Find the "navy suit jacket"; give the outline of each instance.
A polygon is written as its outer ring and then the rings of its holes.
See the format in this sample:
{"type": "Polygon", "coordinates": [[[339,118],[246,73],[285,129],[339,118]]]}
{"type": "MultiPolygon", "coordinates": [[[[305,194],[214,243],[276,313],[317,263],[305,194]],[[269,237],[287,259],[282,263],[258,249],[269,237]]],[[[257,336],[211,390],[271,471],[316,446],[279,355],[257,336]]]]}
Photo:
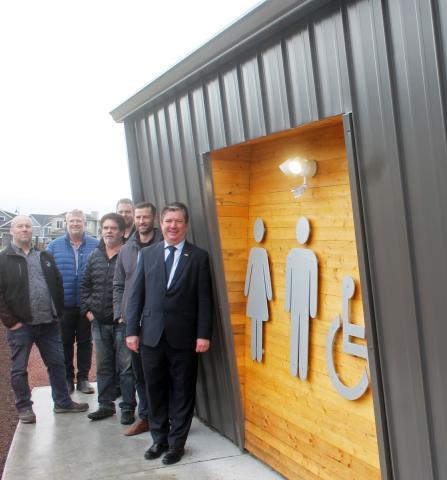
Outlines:
{"type": "Polygon", "coordinates": [[[207,252],[189,243],[185,242],[171,285],[168,290],[165,268],[165,262],[164,241],[141,250],[134,277],[133,287],[128,301],[126,313],[126,336],[136,335],[140,337],[140,342],[151,347],[157,346],[164,332],[169,345],[175,348],[195,348],[197,338],[211,339],[213,305],[209,261],[207,252]]]}

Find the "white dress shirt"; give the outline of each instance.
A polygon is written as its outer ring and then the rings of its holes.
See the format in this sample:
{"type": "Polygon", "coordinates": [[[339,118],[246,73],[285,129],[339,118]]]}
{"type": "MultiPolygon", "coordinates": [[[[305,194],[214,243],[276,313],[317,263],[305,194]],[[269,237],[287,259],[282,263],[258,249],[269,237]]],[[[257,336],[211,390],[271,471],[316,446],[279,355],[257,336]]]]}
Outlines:
{"type": "MultiPolygon", "coordinates": [[[[184,248],[185,240],[183,240],[183,241],[175,245],[176,249],[174,255],[174,259],[167,285],[167,288],[169,288],[175,273],[178,264],[180,259],[183,248],[184,248]]],[[[170,250],[166,247],[171,246],[165,241],[164,240],[165,258],[165,262],[170,250]]]]}

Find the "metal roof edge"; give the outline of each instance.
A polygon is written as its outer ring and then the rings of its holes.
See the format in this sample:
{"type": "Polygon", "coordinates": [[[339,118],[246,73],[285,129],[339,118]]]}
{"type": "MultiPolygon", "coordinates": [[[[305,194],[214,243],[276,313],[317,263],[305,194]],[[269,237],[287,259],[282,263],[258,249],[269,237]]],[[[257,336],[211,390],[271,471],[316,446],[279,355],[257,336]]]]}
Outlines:
{"type": "Polygon", "coordinates": [[[224,30],[219,33],[140,90],[109,113],[116,122],[123,122],[138,110],[146,106],[170,90],[204,71],[208,67],[224,60],[238,49],[255,43],[262,37],[286,26],[288,20],[296,21],[297,17],[302,17],[324,4],[329,3],[330,0],[268,0],[255,7],[224,30]]]}

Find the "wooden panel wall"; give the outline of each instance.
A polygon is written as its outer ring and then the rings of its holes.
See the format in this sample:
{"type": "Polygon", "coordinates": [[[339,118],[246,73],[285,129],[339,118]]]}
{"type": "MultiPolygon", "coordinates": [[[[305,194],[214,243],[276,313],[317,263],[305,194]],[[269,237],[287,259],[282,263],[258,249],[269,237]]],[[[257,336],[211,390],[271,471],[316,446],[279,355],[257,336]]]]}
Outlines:
{"type": "MultiPolygon", "coordinates": [[[[344,276],[349,275],[355,279],[357,291],[351,305],[351,321],[363,325],[363,314],[347,164],[341,119],[335,118],[245,145],[213,153],[212,163],[225,268],[242,391],[244,397],[246,449],[288,478],[311,479],[380,479],[379,462],[371,390],[357,401],[347,401],[337,393],[328,376],[325,357],[326,339],[330,323],[342,310],[341,284],[344,276]],[[310,220],[311,234],[307,247],[316,253],[319,265],[318,317],[310,321],[309,373],[306,383],[289,373],[290,315],[284,311],[285,261],[289,250],[298,247],[295,230],[297,219],[304,215],[310,220]],[[262,217],[267,230],[262,245],[269,254],[274,299],[270,303],[270,320],[264,324],[264,356],[262,364],[250,359],[250,319],[246,318],[243,288],[249,250],[256,245],[253,236],[254,220],[262,217]],[[309,180],[310,187],[300,199],[295,200],[289,190],[301,180],[285,177],[277,167],[285,159],[297,155],[318,160],[317,176],[309,180]]],[[[343,353],[340,333],[336,341],[335,363],[341,379],[349,385],[357,384],[365,361],[343,353]]]]}

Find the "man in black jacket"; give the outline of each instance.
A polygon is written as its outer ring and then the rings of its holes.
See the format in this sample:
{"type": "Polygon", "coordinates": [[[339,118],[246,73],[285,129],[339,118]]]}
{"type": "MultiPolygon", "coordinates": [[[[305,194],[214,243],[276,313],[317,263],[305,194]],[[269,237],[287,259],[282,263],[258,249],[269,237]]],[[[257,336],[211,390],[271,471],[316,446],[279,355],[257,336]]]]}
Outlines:
{"type": "Polygon", "coordinates": [[[22,423],[35,423],[36,417],[32,408],[31,394],[28,382],[27,367],[32,346],[35,343],[48,370],[54,404],[54,413],[76,413],[88,410],[88,404],[73,402],[70,397],[65,379],[65,370],[63,348],[60,336],[58,321],[63,311],[63,290],[62,279],[51,254],[47,252],[40,252],[32,248],[32,224],[29,217],[20,215],[14,218],[11,225],[12,244],[0,253],[0,318],[8,330],[7,337],[11,352],[11,382],[16,398],[16,407],[19,413],[19,418],[22,423]]]}
{"type": "Polygon", "coordinates": [[[124,219],[116,213],[110,213],[103,216],[100,222],[102,231],[102,239],[99,246],[93,251],[88,260],[81,286],[81,313],[93,324],[93,334],[96,350],[96,360],[99,409],[87,416],[92,420],[100,420],[115,414],[116,384],[116,369],[119,373],[120,387],[122,395],[121,410],[121,423],[127,425],[133,423],[136,404],[134,380],[131,364],[131,354],[125,343],[125,325],[121,318],[114,320],[113,309],[113,280],[117,258],[122,245],[122,240],[125,229],[124,219]]]}
{"type": "Polygon", "coordinates": [[[126,339],[128,347],[134,351],[140,350],[150,406],[149,415],[153,444],[145,453],[145,459],[156,459],[167,449],[163,464],[174,464],[182,458],[194,411],[198,361],[198,353],[207,352],[210,344],[213,307],[208,253],[186,241],[188,225],[188,210],[184,204],[176,202],[165,207],[161,213],[161,225],[164,241],[141,250],[131,294],[128,301],[126,339]]]}

